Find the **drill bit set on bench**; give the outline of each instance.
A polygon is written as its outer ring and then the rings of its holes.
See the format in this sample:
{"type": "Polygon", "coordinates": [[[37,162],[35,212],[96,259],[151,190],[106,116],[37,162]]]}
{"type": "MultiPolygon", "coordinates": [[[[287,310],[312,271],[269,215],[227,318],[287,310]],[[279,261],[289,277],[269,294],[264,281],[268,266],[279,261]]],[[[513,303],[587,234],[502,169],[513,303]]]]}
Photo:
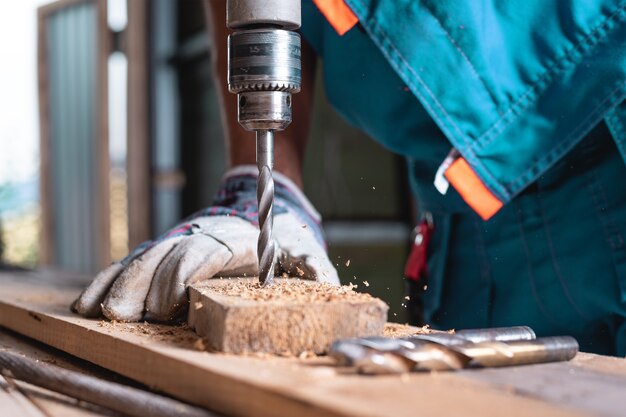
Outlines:
{"type": "Polygon", "coordinates": [[[564,361],[572,359],[578,353],[578,343],[574,338],[567,336],[537,338],[533,330],[527,326],[486,329],[462,330],[454,333],[436,332],[401,338],[376,337],[339,340],[332,345],[330,353],[340,366],[352,366],[360,373],[373,375],[405,373],[419,371],[435,371],[458,370],[468,368],[497,367],[564,361]]]}

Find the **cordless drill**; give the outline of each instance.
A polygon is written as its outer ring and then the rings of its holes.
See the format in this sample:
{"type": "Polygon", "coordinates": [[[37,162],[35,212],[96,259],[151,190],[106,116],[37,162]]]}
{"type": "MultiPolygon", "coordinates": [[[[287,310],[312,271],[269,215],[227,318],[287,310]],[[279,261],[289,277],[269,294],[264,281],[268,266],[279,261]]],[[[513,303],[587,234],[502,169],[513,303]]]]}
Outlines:
{"type": "Polygon", "coordinates": [[[260,231],[257,248],[259,267],[259,279],[264,287],[273,283],[275,250],[272,236],[273,220],[274,183],[272,173],[274,158],[274,131],[285,129],[292,121],[292,94],[301,91],[301,44],[300,35],[294,31],[301,26],[301,0],[227,0],[227,26],[235,31],[228,37],[228,85],[230,92],[238,94],[238,121],[247,130],[256,132],[256,160],[259,173],[257,184],[257,193],[260,231]]]}

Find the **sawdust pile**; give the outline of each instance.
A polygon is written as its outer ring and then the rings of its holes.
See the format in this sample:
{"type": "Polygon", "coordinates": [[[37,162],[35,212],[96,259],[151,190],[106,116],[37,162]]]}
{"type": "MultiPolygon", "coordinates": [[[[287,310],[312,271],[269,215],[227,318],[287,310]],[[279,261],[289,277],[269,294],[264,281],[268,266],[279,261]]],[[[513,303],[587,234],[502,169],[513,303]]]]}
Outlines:
{"type": "Polygon", "coordinates": [[[283,303],[321,303],[337,301],[350,302],[360,302],[369,301],[375,299],[370,294],[353,291],[357,286],[352,284],[341,286],[337,286],[326,283],[293,279],[277,280],[271,287],[263,288],[258,281],[222,280],[219,286],[212,286],[209,292],[226,296],[235,296],[243,300],[264,301],[279,301],[283,303]]]}
{"type": "Polygon", "coordinates": [[[199,338],[186,324],[182,325],[173,325],[157,324],[145,322],[141,323],[129,323],[114,321],[107,321],[103,320],[98,322],[98,326],[102,328],[125,332],[138,335],[145,336],[147,342],[160,342],[174,345],[178,347],[189,348],[193,348],[200,350],[205,350],[204,347],[201,349],[197,346],[199,338]]]}

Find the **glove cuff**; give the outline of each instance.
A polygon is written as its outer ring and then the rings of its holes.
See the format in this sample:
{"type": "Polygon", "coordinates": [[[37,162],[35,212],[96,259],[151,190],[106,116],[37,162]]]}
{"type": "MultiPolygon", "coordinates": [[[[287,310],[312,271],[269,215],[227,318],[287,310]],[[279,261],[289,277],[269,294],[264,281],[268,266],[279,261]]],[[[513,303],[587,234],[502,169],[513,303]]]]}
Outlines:
{"type": "MultiPolygon", "coordinates": [[[[277,171],[274,170],[272,174],[276,184],[285,188],[290,194],[290,195],[316,223],[321,223],[321,216],[305,195],[295,183],[286,176],[277,171]]],[[[251,176],[257,179],[258,175],[258,168],[254,165],[238,165],[228,170],[224,175],[222,179],[223,183],[228,180],[238,176],[251,176]]]]}

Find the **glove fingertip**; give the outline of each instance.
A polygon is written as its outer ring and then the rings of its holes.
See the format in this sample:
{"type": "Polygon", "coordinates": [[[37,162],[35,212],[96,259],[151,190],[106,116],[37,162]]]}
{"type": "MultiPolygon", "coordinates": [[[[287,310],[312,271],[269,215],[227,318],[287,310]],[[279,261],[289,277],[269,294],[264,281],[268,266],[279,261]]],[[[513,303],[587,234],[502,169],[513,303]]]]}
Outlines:
{"type": "Polygon", "coordinates": [[[101,316],[101,304],[109,290],[115,282],[116,278],[120,275],[124,268],[120,263],[114,263],[96,275],[96,276],[89,285],[77,298],[70,306],[71,311],[88,318],[94,318],[101,316]]]}
{"type": "Polygon", "coordinates": [[[131,322],[140,321],[143,317],[143,311],[137,312],[137,310],[131,307],[110,302],[108,299],[101,305],[102,314],[108,319],[112,321],[127,322],[131,322]]]}
{"type": "Polygon", "coordinates": [[[74,301],[70,307],[71,311],[82,316],[86,318],[95,318],[100,316],[102,312],[101,309],[100,304],[96,304],[86,303],[83,299],[79,298],[74,301]]]}
{"type": "Polygon", "coordinates": [[[332,265],[325,254],[318,257],[314,256],[310,256],[305,260],[308,269],[314,272],[314,277],[317,281],[339,286],[341,285],[339,277],[336,269],[332,265]]]}

